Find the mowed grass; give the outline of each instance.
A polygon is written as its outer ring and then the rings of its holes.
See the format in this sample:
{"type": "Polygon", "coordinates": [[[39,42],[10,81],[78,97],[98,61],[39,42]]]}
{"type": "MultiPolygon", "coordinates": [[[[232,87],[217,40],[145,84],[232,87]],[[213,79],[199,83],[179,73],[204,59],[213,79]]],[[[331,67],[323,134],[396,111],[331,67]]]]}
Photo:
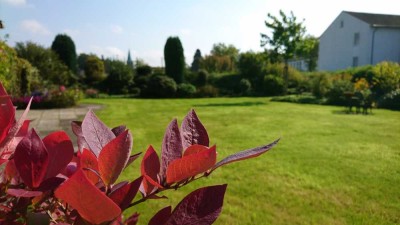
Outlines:
{"type": "MultiPolygon", "coordinates": [[[[341,107],[306,105],[272,102],[267,98],[213,98],[203,99],[145,100],[141,99],[99,99],[85,100],[84,103],[97,103],[104,104],[105,108],[96,114],[109,126],[126,124],[133,134],[134,142],[133,152],[144,152],[151,143],[159,153],[165,128],[173,118],[178,118],[179,124],[190,109],[194,108],[209,133],[211,144],[216,144],[219,160],[232,153],[271,142],[281,137],[279,144],[269,152],[257,158],[230,164],[217,170],[209,178],[199,180],[177,191],[170,191],[163,193],[170,198],[166,200],[150,200],[131,209],[129,213],[136,211],[140,213],[140,224],[146,224],[155,212],[170,204],[174,207],[188,193],[202,186],[228,183],[223,210],[215,224],[257,224],[400,224],[400,112],[384,110],[374,110],[373,115],[345,115],[341,107]]],[[[120,178],[132,180],[139,175],[141,157],[120,178]]]]}

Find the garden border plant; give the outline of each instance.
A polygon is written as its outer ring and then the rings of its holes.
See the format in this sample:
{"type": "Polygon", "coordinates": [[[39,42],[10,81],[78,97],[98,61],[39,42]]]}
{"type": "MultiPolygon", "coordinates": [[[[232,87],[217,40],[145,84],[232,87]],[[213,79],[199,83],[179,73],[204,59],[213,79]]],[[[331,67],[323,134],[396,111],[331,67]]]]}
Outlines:
{"type": "MultiPolygon", "coordinates": [[[[122,212],[127,209],[150,199],[160,199],[159,193],[172,189],[176,190],[200,178],[208,176],[219,167],[237,161],[259,156],[269,150],[278,143],[279,139],[269,144],[239,152],[217,162],[216,145],[210,147],[208,133],[193,109],[183,119],[180,129],[176,118],[169,124],[166,130],[162,144],[161,161],[151,144],[145,153],[140,166],[141,176],[133,181],[116,182],[121,172],[139,157],[141,153],[131,155],[133,139],[129,130],[124,125],[109,129],[90,109],[82,122],[72,121],[72,131],[77,137],[78,148],[75,153],[70,139],[64,131],[56,131],[41,139],[33,128],[29,131],[29,122],[26,118],[30,107],[31,101],[19,120],[15,120],[15,109],[10,99],[0,82],[0,224],[110,224],[114,225],[121,224],[133,225],[138,223],[139,214],[135,213],[127,218],[123,218],[122,212]],[[135,197],[139,191],[142,197],[135,197]]],[[[212,224],[220,214],[227,185],[223,184],[200,188],[190,193],[172,210],[171,206],[163,208],[152,217],[148,224],[153,225],[186,224],[212,224]]]]}

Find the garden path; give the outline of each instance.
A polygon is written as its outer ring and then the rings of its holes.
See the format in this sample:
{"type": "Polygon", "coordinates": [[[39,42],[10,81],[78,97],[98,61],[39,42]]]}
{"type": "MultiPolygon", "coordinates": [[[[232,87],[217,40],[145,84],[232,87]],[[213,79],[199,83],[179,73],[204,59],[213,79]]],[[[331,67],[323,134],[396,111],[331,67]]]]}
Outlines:
{"type": "MultiPolygon", "coordinates": [[[[82,104],[75,107],[70,108],[54,109],[31,109],[28,114],[28,119],[31,120],[30,128],[34,128],[41,138],[43,138],[50,133],[54,131],[62,130],[66,132],[71,139],[75,146],[76,144],[76,137],[72,132],[71,125],[71,121],[79,120],[81,121],[89,109],[97,110],[101,109],[102,105],[92,105],[82,104]]],[[[21,109],[16,111],[16,119],[18,120],[24,111],[21,109]]]]}

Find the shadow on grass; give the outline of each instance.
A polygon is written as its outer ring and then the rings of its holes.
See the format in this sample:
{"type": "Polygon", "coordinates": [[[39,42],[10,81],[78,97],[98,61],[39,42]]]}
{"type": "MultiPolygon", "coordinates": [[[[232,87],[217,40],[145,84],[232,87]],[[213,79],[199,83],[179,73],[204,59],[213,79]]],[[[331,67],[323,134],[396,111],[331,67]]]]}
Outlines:
{"type": "Polygon", "coordinates": [[[263,105],[267,104],[265,102],[261,102],[257,101],[259,102],[247,102],[229,103],[217,103],[201,104],[193,105],[193,107],[224,107],[241,106],[250,106],[263,105]]]}
{"type": "Polygon", "coordinates": [[[358,112],[358,113],[354,111],[348,111],[348,109],[344,109],[342,110],[333,110],[332,112],[333,114],[346,115],[364,115],[364,116],[369,115],[373,115],[375,114],[371,111],[367,111],[369,112],[367,113],[358,112]]]}

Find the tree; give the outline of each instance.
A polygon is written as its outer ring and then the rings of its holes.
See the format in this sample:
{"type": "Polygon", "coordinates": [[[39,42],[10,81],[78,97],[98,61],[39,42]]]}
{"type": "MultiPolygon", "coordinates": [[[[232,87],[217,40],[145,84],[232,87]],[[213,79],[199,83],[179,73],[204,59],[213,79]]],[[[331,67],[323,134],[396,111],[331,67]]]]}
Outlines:
{"type": "Polygon", "coordinates": [[[318,52],[319,42],[318,38],[311,36],[307,36],[303,38],[302,38],[300,42],[296,52],[296,56],[305,59],[308,65],[308,71],[315,71],[315,70],[317,66],[318,52]]]}
{"type": "Polygon", "coordinates": [[[166,42],[164,49],[165,71],[165,72],[169,77],[173,78],[176,83],[182,83],[183,81],[184,72],[185,66],[184,51],[180,40],[179,37],[169,37],[166,42]]]}
{"type": "Polygon", "coordinates": [[[238,68],[242,77],[248,79],[251,83],[252,87],[254,88],[256,92],[261,93],[262,93],[263,89],[264,89],[262,84],[263,82],[263,72],[266,62],[266,58],[265,54],[261,53],[256,53],[249,51],[251,52],[241,53],[239,59],[238,64],[238,68]]]}
{"type": "Polygon", "coordinates": [[[267,14],[269,21],[265,20],[265,25],[267,28],[272,30],[272,36],[267,34],[261,33],[261,46],[263,47],[268,45],[272,47],[272,52],[275,54],[281,55],[284,61],[284,69],[285,91],[285,95],[287,91],[288,81],[288,60],[294,57],[298,46],[306,30],[302,22],[296,22],[297,19],[294,15],[292,11],[288,17],[281,9],[280,11],[281,20],[269,13],[267,14]]]}
{"type": "Polygon", "coordinates": [[[104,81],[104,88],[111,94],[125,94],[129,93],[129,89],[133,84],[133,77],[134,79],[133,71],[131,66],[123,62],[118,60],[114,60],[106,59],[105,62],[105,68],[107,68],[106,72],[108,75],[106,79],[104,81]]]}
{"type": "Polygon", "coordinates": [[[22,43],[23,42],[18,42],[15,47],[18,56],[30,62],[33,66],[37,68],[42,81],[44,85],[49,85],[53,84],[60,85],[68,85],[75,80],[73,80],[73,76],[71,72],[66,65],[61,62],[55,52],[50,49],[44,47],[39,45],[32,42],[22,43]]]}
{"type": "Polygon", "coordinates": [[[200,50],[198,49],[197,49],[193,58],[193,61],[191,65],[191,70],[192,72],[196,72],[200,69],[200,65],[201,61],[203,58],[200,50]]]}
{"type": "Polygon", "coordinates": [[[228,72],[232,71],[236,69],[236,65],[239,57],[239,50],[235,46],[231,44],[227,45],[223,43],[218,43],[213,45],[211,52],[211,59],[214,59],[215,61],[218,72],[228,72]]]}
{"type": "Polygon", "coordinates": [[[84,64],[85,79],[87,83],[87,84],[92,85],[104,80],[106,77],[104,64],[102,60],[95,55],[89,55],[86,59],[85,66],[84,64]]]}
{"type": "Polygon", "coordinates": [[[77,56],[74,42],[73,41],[68,35],[64,34],[58,34],[55,38],[52,44],[51,49],[55,52],[56,52],[59,58],[69,69],[75,73],[76,73],[77,69],[77,56]]]}

